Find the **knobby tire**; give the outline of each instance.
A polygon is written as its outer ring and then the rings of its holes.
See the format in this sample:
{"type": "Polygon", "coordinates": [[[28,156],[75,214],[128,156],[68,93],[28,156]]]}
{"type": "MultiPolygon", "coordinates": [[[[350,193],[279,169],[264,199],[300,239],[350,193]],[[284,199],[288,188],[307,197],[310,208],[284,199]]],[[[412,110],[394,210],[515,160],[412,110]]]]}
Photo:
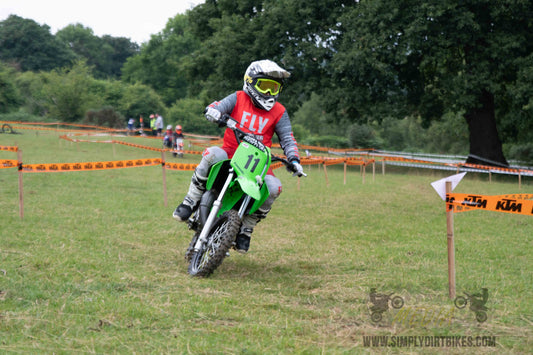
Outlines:
{"type": "Polygon", "coordinates": [[[188,272],[191,276],[200,277],[208,277],[222,262],[232,245],[239,230],[241,222],[237,211],[230,210],[223,213],[221,217],[214,223],[207,237],[207,241],[198,252],[193,252],[190,261],[188,272]]]}

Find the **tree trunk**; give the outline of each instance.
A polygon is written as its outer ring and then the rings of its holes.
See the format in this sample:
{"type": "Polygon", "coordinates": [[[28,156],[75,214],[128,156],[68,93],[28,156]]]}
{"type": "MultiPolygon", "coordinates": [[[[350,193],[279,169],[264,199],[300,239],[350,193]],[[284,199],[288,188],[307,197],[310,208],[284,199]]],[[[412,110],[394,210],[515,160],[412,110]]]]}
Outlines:
{"type": "Polygon", "coordinates": [[[496,124],[494,102],[494,98],[493,94],[485,90],[483,90],[479,98],[481,106],[477,108],[473,108],[468,112],[464,116],[467,122],[469,129],[470,153],[466,163],[507,167],[508,163],[503,154],[501,141],[500,141],[496,124]]]}

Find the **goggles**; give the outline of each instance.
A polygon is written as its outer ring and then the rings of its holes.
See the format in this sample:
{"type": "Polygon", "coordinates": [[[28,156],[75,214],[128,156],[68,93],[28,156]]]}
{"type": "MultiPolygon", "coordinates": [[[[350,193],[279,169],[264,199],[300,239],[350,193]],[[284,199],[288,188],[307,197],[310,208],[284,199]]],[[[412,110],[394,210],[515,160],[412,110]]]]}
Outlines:
{"type": "Polygon", "coordinates": [[[254,86],[256,90],[262,94],[266,94],[270,91],[270,95],[275,96],[279,94],[281,90],[282,85],[278,82],[274,80],[263,78],[257,78],[254,86]]]}

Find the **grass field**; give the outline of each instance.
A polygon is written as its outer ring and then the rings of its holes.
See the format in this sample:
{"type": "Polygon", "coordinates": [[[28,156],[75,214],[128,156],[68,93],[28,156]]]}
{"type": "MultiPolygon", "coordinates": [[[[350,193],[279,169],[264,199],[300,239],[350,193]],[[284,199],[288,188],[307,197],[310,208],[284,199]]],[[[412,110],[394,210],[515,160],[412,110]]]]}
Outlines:
{"type": "MultiPolygon", "coordinates": [[[[321,167],[305,167],[308,177],[299,181],[281,169],[275,170],[285,187],[268,218],[256,227],[248,255],[231,254],[209,279],[190,278],[183,255],[192,234],[185,225],[175,222],[170,214],[186,193],[192,172],[166,171],[169,206],[164,206],[161,166],[85,172],[24,174],[24,219],[19,218],[18,195],[18,175],[16,169],[0,169],[0,353],[89,354],[135,353],[260,354],[449,353],[530,354],[533,350],[533,217],[501,213],[475,211],[455,215],[456,278],[458,294],[481,292],[481,288],[488,288],[487,321],[479,323],[470,308],[458,309],[448,295],[445,205],[429,183],[452,173],[388,167],[384,176],[378,168],[374,179],[369,167],[364,185],[358,167],[350,167],[345,186],[342,167],[328,167],[329,187],[321,167]],[[370,289],[399,296],[405,301],[402,309],[385,308],[380,322],[371,321],[370,289]]],[[[160,153],[121,145],[66,142],[53,132],[24,131],[17,135],[0,134],[0,145],[18,145],[23,151],[23,163],[54,163],[100,161],[160,157],[160,153]]],[[[533,178],[524,178],[519,191],[516,179],[494,176],[490,184],[486,175],[468,174],[454,191],[481,194],[533,193],[533,178]]],[[[121,140],[160,147],[158,142],[125,137],[121,140]]],[[[17,159],[14,153],[0,152],[0,159],[17,159]]],[[[198,163],[199,155],[185,157],[185,162],[198,163]]]]}

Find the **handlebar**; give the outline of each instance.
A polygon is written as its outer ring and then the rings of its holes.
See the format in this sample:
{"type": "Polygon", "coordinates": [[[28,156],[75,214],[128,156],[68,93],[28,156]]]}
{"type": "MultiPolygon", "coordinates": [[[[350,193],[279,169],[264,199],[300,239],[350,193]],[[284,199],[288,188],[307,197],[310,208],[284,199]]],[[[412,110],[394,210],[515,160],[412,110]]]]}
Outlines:
{"type": "MultiPolygon", "coordinates": [[[[274,162],[278,161],[284,164],[289,172],[293,173],[297,173],[298,172],[294,165],[286,159],[278,156],[272,155],[271,156],[271,161],[274,162]]],[[[307,174],[306,174],[302,172],[302,176],[307,177],[307,174]]]]}

